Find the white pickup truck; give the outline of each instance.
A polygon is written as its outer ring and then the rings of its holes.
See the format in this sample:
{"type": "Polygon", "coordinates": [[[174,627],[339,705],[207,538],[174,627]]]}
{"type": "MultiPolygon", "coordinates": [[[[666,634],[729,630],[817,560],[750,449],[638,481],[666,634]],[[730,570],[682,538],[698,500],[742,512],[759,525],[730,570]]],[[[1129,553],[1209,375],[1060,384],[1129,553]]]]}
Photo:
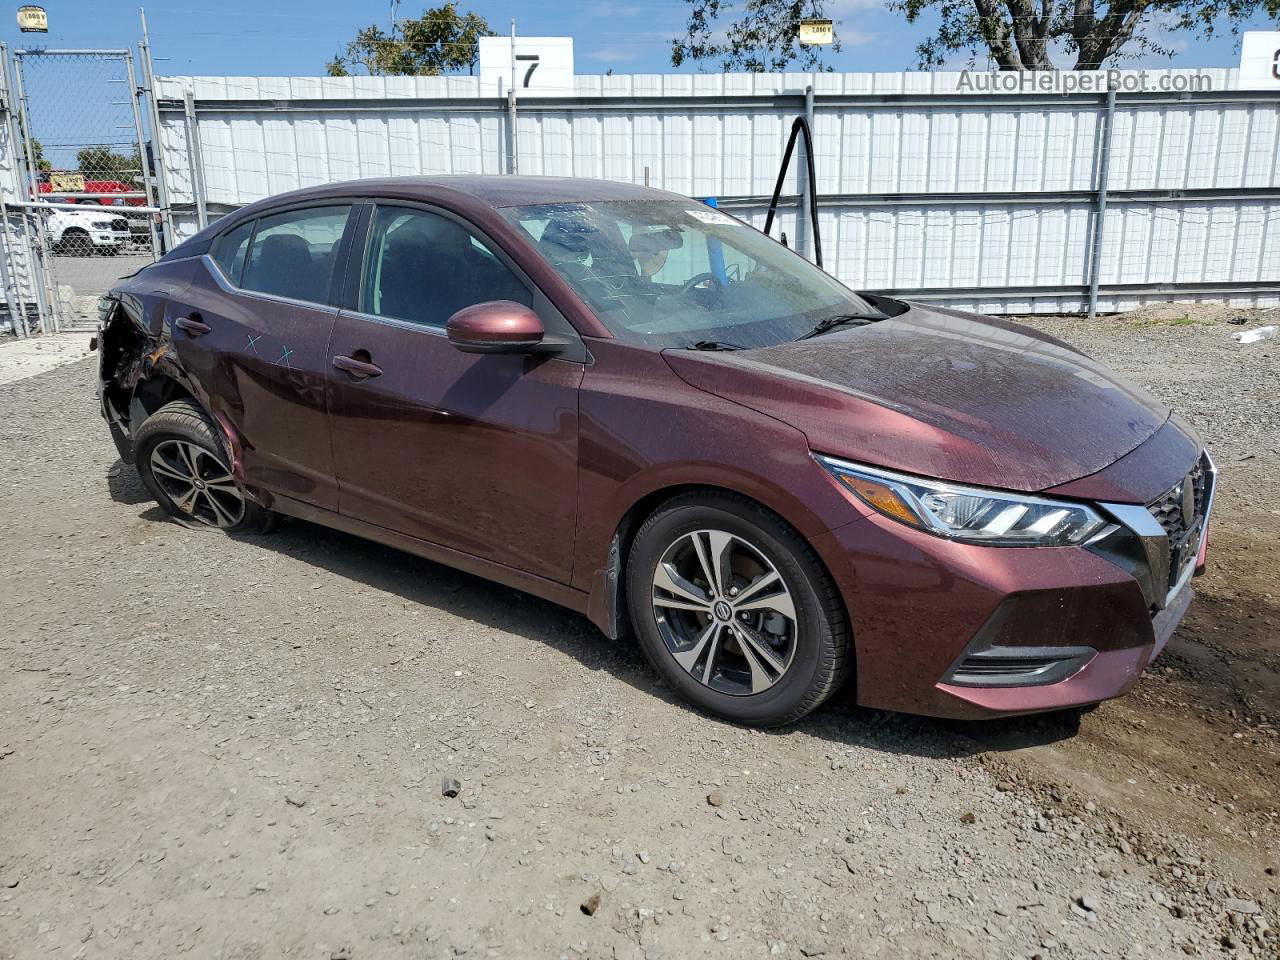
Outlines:
{"type": "Polygon", "coordinates": [[[83,211],[57,210],[50,211],[46,221],[50,243],[55,253],[73,256],[87,256],[97,254],[115,255],[130,239],[129,223],[126,218],[104,208],[94,206],[83,211]]]}

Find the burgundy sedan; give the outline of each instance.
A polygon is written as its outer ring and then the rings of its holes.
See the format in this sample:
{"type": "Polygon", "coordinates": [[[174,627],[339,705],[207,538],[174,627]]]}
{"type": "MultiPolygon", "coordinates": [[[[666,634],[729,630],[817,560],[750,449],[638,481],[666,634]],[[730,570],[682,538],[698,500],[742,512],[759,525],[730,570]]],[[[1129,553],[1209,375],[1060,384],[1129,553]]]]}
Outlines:
{"type": "Polygon", "coordinates": [[[664,680],[696,706],[737,722],[775,726],[799,719],[851,679],[861,704],[941,716],[978,717],[1087,705],[1126,692],[1165,643],[1192,599],[1190,580],[1203,566],[1215,468],[1192,429],[1151,397],[1061,341],[1005,321],[851,291],[777,242],[730,216],[677,194],[603,181],[522,177],[441,177],[361,181],[308,189],[257,202],[223,218],[116,287],[103,302],[100,356],[102,410],[121,454],[173,518],[235,531],[264,529],[281,514],[329,525],[513,586],[584,613],[608,636],[633,635],[664,680]]]}

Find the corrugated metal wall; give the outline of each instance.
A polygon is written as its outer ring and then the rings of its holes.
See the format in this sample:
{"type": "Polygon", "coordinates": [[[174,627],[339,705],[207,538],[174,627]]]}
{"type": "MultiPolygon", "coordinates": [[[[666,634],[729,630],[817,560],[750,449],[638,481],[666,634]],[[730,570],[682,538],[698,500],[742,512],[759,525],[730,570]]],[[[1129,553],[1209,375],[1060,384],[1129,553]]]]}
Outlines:
{"type": "MultiPolygon", "coordinates": [[[[804,87],[814,86],[817,185],[826,269],[852,286],[918,296],[990,312],[1059,312],[1085,308],[1097,205],[1099,138],[1104,133],[1105,94],[959,93],[959,75],[906,73],[578,77],[576,97],[520,101],[516,133],[519,173],[595,177],[649,184],[696,197],[715,196],[741,216],[761,226],[791,121],[804,109],[804,87]]],[[[1240,305],[1280,305],[1280,104],[1262,95],[1231,90],[1234,71],[1208,71],[1211,93],[1120,93],[1111,130],[1108,203],[1102,238],[1099,309],[1126,309],[1151,299],[1228,299],[1240,305]]],[[[474,78],[168,78],[160,80],[162,158],[181,229],[192,230],[192,137],[197,137],[207,203],[214,213],[300,186],[371,176],[509,172],[507,102],[474,78]],[[189,130],[181,104],[187,89],[195,96],[195,125],[189,130]]],[[[799,182],[793,169],[779,226],[796,239],[799,182]]],[[[1147,71],[1150,84],[1188,71],[1147,71]]]]}

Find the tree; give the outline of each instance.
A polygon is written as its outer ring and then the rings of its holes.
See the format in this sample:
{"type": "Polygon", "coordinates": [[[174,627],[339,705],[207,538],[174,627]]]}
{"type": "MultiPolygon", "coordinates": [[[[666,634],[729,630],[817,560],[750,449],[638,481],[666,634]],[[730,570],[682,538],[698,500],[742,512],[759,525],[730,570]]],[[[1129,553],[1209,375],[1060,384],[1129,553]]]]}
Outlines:
{"type": "Polygon", "coordinates": [[[130,155],[117,154],[104,146],[91,146],[77,151],[77,163],[79,171],[89,180],[112,180],[121,182],[135,189],[140,189],[139,180],[142,170],[142,162],[137,149],[130,155]]]}
{"type": "MultiPolygon", "coordinates": [[[[687,61],[718,60],[723,71],[780,72],[793,63],[807,70],[830,70],[822,61],[819,47],[799,42],[799,24],[801,19],[822,17],[825,0],[746,0],[742,16],[730,24],[721,37],[717,35],[716,23],[722,13],[734,7],[728,0],[687,0],[691,8],[685,35],[672,41],[671,65],[678,67],[687,61]]],[[[829,46],[834,53],[841,49],[838,40],[829,46]]]]}
{"type": "Polygon", "coordinates": [[[472,12],[460,13],[455,3],[451,0],[442,6],[425,10],[420,17],[396,21],[390,33],[375,24],[362,28],[346,47],[345,53],[337,56],[326,66],[329,76],[346,76],[359,69],[372,76],[415,75],[437,75],[451,71],[473,68],[478,58],[478,38],[493,34],[484,18],[472,12]]]}
{"type": "Polygon", "coordinates": [[[48,171],[52,169],[52,164],[44,155],[43,150],[43,146],[40,140],[35,137],[31,138],[32,149],[34,154],[33,161],[36,169],[40,171],[48,171]]]}
{"type": "MultiPolygon", "coordinates": [[[[1207,37],[1226,28],[1235,34],[1242,23],[1261,13],[1280,21],[1280,0],[982,0],[888,0],[887,6],[915,24],[926,12],[937,16],[940,24],[916,48],[920,68],[939,68],[957,55],[988,56],[1003,70],[1047,70],[1055,67],[1051,54],[1061,52],[1073,60],[1073,70],[1091,70],[1145,54],[1171,55],[1174,51],[1155,36],[1185,30],[1207,37]]],[[[823,16],[829,0],[747,0],[743,15],[728,26],[723,43],[714,40],[716,20],[732,5],[726,0],[687,0],[691,8],[686,36],[673,42],[672,62],[676,67],[686,60],[721,60],[725,69],[781,71],[793,62],[811,70],[820,62],[816,50],[797,41],[799,18],[823,16]]]]}
{"type": "Polygon", "coordinates": [[[921,67],[939,67],[955,54],[987,52],[1001,70],[1047,70],[1056,68],[1049,50],[1062,50],[1073,62],[1072,70],[1091,70],[1146,54],[1171,56],[1175,51],[1151,34],[1154,29],[1161,35],[1187,30],[1207,38],[1225,27],[1235,34],[1241,23],[1261,13],[1280,20],[1280,0],[1113,0],[1095,5],[1095,0],[889,0],[888,6],[903,13],[911,23],[927,11],[934,11],[941,21],[935,32],[916,47],[921,67]]]}

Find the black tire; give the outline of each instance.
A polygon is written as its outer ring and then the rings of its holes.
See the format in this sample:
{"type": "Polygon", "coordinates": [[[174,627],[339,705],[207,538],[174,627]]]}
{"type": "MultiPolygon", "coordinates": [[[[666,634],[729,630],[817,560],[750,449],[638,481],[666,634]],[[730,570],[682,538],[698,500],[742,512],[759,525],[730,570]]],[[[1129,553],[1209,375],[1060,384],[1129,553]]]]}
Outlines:
{"type": "Polygon", "coordinates": [[[68,228],[63,234],[60,245],[64,253],[70,256],[84,257],[91,256],[93,245],[87,232],[79,228],[68,228]]]}
{"type": "MultiPolygon", "coordinates": [[[[641,648],[660,675],[687,701],[707,712],[736,723],[772,728],[795,722],[819,706],[839,688],[853,668],[850,632],[843,603],[835,584],[808,543],[784,520],[752,500],[725,492],[711,491],[677,496],[650,515],[637,532],[630,549],[625,572],[628,611],[641,648]],[[715,689],[693,675],[693,667],[680,666],[668,644],[673,631],[661,627],[654,605],[654,578],[659,561],[696,531],[720,531],[751,547],[779,573],[796,613],[789,631],[790,661],[768,689],[737,694],[715,689]]],[[[687,613],[680,616],[702,617],[692,625],[712,623],[704,615],[687,613]]],[[[712,672],[709,658],[696,669],[712,672]]]]}
{"type": "Polygon", "coordinates": [[[199,406],[189,399],[179,399],[166,404],[146,419],[138,429],[134,444],[135,464],[144,483],[162,509],[182,525],[195,528],[211,527],[229,532],[265,532],[273,526],[274,514],[251,500],[231,477],[229,461],[215,427],[199,406]],[[165,464],[200,481],[192,484],[163,469],[165,464]],[[190,508],[181,504],[187,489],[191,491],[190,508]],[[240,509],[235,509],[238,496],[240,509]]]}

